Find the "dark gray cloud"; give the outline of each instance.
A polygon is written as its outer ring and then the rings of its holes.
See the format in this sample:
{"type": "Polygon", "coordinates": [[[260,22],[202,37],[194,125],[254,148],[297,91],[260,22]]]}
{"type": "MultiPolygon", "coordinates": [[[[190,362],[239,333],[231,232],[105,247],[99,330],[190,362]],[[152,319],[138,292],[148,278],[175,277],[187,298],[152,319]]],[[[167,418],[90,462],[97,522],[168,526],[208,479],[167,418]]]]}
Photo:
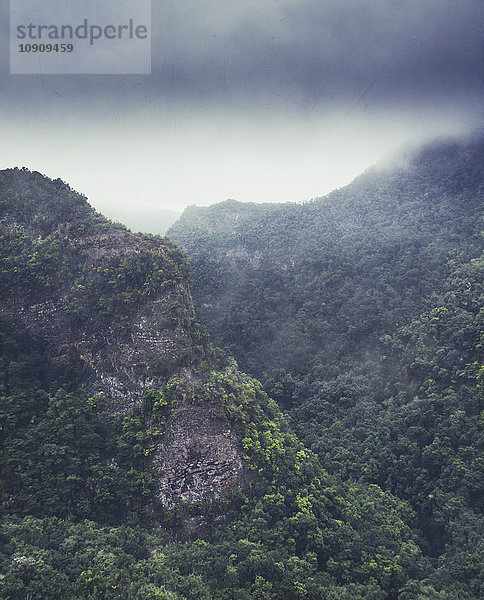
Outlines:
{"type": "MultiPolygon", "coordinates": [[[[375,108],[436,103],[443,105],[454,102],[476,111],[483,91],[484,2],[480,0],[389,0],[279,0],[178,0],[170,2],[153,0],[153,76],[44,76],[8,76],[7,31],[2,27],[1,102],[18,106],[67,102],[78,108],[115,100],[118,106],[138,107],[144,103],[173,102],[202,106],[206,103],[253,108],[291,103],[303,110],[330,109],[339,106],[375,108]]],[[[6,5],[4,1],[1,21],[5,25],[6,5]]]]}
{"type": "Polygon", "coordinates": [[[151,76],[9,76],[8,1],[0,0],[0,168],[23,165],[68,181],[108,215],[118,219],[122,207],[136,215],[140,203],[179,210],[190,203],[209,204],[230,197],[246,201],[297,201],[320,195],[346,183],[398,145],[441,135],[450,135],[482,127],[484,87],[483,76],[484,0],[153,0],[153,71],[151,76]]]}
{"type": "Polygon", "coordinates": [[[186,93],[224,97],[264,96],[267,91],[310,105],[357,100],[361,97],[392,103],[435,96],[477,93],[482,86],[484,2],[478,1],[357,0],[338,2],[271,2],[259,3],[181,2],[173,6],[169,18],[158,23],[161,33],[154,38],[154,79],[165,93],[182,96],[186,93]]]}

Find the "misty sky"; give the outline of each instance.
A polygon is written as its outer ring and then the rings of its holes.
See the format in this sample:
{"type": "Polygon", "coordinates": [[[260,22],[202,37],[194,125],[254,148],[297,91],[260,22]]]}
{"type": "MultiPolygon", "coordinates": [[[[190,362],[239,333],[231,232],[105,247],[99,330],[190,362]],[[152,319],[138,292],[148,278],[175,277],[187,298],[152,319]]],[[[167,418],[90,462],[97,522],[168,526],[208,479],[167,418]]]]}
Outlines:
{"type": "Polygon", "coordinates": [[[129,220],[129,214],[159,208],[181,210],[189,204],[209,204],[231,198],[246,201],[304,201],[344,185],[370,165],[399,146],[433,137],[482,129],[484,88],[484,2],[480,0],[171,0],[153,0],[152,75],[124,76],[9,75],[9,3],[0,0],[0,167],[24,166],[67,181],[109,217],[129,220]]]}

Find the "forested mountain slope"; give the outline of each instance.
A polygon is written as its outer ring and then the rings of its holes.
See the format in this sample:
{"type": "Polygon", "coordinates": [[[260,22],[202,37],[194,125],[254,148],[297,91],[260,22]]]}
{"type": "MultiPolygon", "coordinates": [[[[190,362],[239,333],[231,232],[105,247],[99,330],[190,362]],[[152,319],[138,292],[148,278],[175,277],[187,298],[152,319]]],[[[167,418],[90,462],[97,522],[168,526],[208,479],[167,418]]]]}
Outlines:
{"type": "MultiPolygon", "coordinates": [[[[0,508],[0,597],[13,600],[38,599],[254,599],[411,598],[415,588],[439,590],[439,582],[427,582],[433,571],[417,544],[414,513],[407,504],[375,485],[346,482],[326,472],[317,457],[295,437],[276,403],[269,399],[258,382],[238,370],[233,360],[219,354],[195,320],[184,254],[167,239],[135,234],[95,213],[84,198],[60,180],[52,181],[35,172],[14,169],[0,172],[0,508]]],[[[456,595],[467,593],[459,580],[451,586],[456,595]]]]}
{"type": "MultiPolygon", "coordinates": [[[[229,349],[244,370],[262,379],[265,388],[287,413],[301,440],[318,455],[324,467],[343,480],[378,485],[412,504],[418,517],[415,529],[424,552],[436,569],[430,581],[442,592],[459,580],[465,597],[479,597],[482,580],[482,504],[483,482],[482,425],[479,414],[482,407],[482,299],[482,217],[484,182],[484,141],[471,142],[448,141],[436,143],[365,172],[350,185],[306,204],[255,205],[228,201],[206,208],[190,207],[167,234],[187,250],[191,266],[196,311],[217,344],[229,349]]],[[[415,589],[413,597],[435,597],[428,590],[421,596],[415,589]]]]}
{"type": "Polygon", "coordinates": [[[480,225],[482,202],[484,147],[482,143],[470,146],[450,143],[435,145],[382,169],[370,169],[348,186],[325,197],[303,204],[244,204],[231,200],[206,208],[189,207],[167,235],[187,250],[192,268],[193,289],[199,315],[208,325],[218,345],[228,346],[244,369],[266,379],[274,369],[284,368],[293,373],[306,372],[309,366],[354,358],[358,360],[376,349],[379,335],[429,306],[429,298],[451,272],[452,261],[465,262],[480,255],[481,248],[480,225]]]}

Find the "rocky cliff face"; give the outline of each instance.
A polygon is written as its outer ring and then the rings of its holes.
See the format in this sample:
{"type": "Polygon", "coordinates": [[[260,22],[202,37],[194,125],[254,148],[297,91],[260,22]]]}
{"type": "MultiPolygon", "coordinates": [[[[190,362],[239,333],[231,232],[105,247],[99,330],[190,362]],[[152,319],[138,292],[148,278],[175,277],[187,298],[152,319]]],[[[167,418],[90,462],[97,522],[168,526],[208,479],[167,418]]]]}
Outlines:
{"type": "Polygon", "coordinates": [[[165,506],[172,507],[179,501],[197,502],[206,497],[218,498],[246,478],[241,454],[238,447],[238,438],[228,422],[217,418],[212,412],[204,407],[185,405],[173,420],[165,443],[156,454],[154,462],[159,478],[159,486],[158,497],[165,506]]]}
{"type": "MultiPolygon", "coordinates": [[[[30,246],[30,261],[47,245],[61,244],[64,251],[77,263],[62,281],[50,281],[30,295],[11,293],[2,299],[3,308],[11,310],[29,328],[42,332],[49,344],[52,354],[61,358],[72,348],[76,349],[89,369],[89,392],[108,396],[116,410],[125,411],[138,402],[146,386],[154,382],[148,366],[154,359],[172,361],[193,351],[195,345],[187,329],[194,321],[188,282],[181,277],[166,286],[159,286],[144,297],[129,314],[124,314],[124,328],[117,327],[119,314],[101,316],[102,308],[100,301],[92,308],[93,312],[80,323],[71,317],[76,288],[85,287],[85,271],[100,272],[111,268],[114,277],[120,277],[119,266],[144,255],[152,255],[159,264],[171,263],[171,267],[183,257],[172,247],[168,247],[157,239],[144,239],[104,219],[95,213],[83,198],[57,182],[47,182],[36,174],[6,171],[3,175],[3,182],[17,185],[15,196],[5,193],[0,225],[4,230],[21,234],[30,246]],[[29,200],[36,209],[32,211],[26,211],[19,217],[19,205],[26,207],[29,200]],[[72,204],[72,212],[69,216],[62,210],[67,200],[72,204]],[[31,179],[34,185],[24,189],[26,179],[31,179]],[[189,321],[181,324],[186,315],[189,321]]],[[[109,289],[102,291],[102,298],[108,298],[110,293],[109,289]]],[[[121,305],[112,312],[124,311],[121,305]]]]}
{"type": "MultiPolygon", "coordinates": [[[[51,355],[61,362],[74,351],[84,363],[83,382],[89,395],[103,396],[109,413],[113,416],[127,415],[141,403],[146,390],[160,390],[169,378],[176,374],[182,380],[187,379],[205,351],[195,322],[185,258],[173,244],[160,238],[136,235],[98,215],[87,203],[86,199],[58,180],[52,181],[36,173],[16,169],[0,172],[0,233],[2,237],[2,282],[1,310],[10,312],[32,331],[40,332],[48,342],[51,355]]],[[[212,417],[210,407],[185,405],[173,407],[173,415],[166,423],[166,434],[154,451],[154,464],[159,483],[158,497],[162,504],[172,507],[179,500],[198,501],[206,496],[217,497],[243,479],[243,468],[238,439],[228,423],[212,417]]]]}

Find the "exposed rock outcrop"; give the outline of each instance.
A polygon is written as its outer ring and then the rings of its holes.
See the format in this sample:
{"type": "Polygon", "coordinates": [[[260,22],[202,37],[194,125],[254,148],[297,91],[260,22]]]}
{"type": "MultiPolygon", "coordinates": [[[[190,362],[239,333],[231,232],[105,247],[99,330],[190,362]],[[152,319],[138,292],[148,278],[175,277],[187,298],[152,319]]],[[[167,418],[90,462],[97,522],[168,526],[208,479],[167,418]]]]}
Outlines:
{"type": "Polygon", "coordinates": [[[165,506],[172,507],[180,500],[197,503],[206,497],[217,498],[224,494],[246,477],[241,454],[238,447],[238,438],[227,422],[215,418],[207,408],[190,405],[178,410],[176,418],[170,425],[165,442],[155,457],[154,462],[159,478],[158,497],[165,506]]]}

